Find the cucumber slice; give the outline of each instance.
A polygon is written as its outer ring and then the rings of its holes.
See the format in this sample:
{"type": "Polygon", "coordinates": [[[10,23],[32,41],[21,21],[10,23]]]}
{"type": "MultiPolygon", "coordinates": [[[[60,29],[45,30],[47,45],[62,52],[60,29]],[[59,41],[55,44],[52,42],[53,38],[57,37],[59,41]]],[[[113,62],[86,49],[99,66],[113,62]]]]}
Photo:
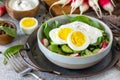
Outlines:
{"type": "Polygon", "coordinates": [[[61,48],[63,52],[68,53],[73,53],[74,51],[66,45],[62,45],[61,48]]]}
{"type": "Polygon", "coordinates": [[[61,55],[62,51],[61,48],[57,47],[59,46],[55,44],[51,44],[49,47],[50,51],[57,52],[55,53],[60,53],[61,55]]]}
{"type": "Polygon", "coordinates": [[[93,54],[95,54],[101,49],[95,49],[94,51],[93,49],[93,54]]]}
{"type": "Polygon", "coordinates": [[[84,56],[92,55],[93,54],[90,50],[86,49],[85,52],[86,55],[84,56]]]}

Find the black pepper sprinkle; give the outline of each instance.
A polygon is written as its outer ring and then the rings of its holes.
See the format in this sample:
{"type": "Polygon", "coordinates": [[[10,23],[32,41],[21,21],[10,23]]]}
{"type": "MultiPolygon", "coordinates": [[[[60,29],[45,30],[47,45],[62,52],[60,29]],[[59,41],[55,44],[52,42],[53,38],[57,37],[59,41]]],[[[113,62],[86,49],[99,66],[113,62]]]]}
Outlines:
{"type": "Polygon", "coordinates": [[[38,17],[41,17],[41,15],[38,15],[38,17]]]}

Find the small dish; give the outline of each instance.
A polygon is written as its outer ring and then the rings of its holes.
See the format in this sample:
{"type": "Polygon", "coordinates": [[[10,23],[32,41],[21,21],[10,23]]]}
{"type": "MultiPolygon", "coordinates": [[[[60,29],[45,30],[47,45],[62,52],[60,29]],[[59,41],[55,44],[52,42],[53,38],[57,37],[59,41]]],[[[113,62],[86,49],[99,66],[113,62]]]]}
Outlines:
{"type": "MultiPolygon", "coordinates": [[[[16,0],[6,0],[6,4],[5,2],[6,9],[9,15],[10,16],[14,19],[19,20],[23,18],[24,17],[33,17],[38,13],[40,6],[40,1],[38,0],[32,0],[34,1],[36,5],[33,9],[28,10],[24,10],[18,11],[20,10],[14,10],[14,9],[10,7],[16,0]]],[[[23,1],[24,0],[22,0],[22,1],[23,1]]]]}
{"type": "MultiPolygon", "coordinates": [[[[12,42],[15,37],[13,37],[5,33],[4,31],[0,30],[0,44],[3,45],[7,44],[11,42],[12,42]]],[[[5,20],[0,20],[0,25],[8,26],[15,29],[17,32],[16,25],[15,24],[9,21],[5,20]]]]}
{"type": "Polygon", "coordinates": [[[24,33],[29,35],[30,34],[38,27],[38,22],[36,18],[32,17],[25,17],[21,19],[19,24],[20,26],[20,27],[24,33]]]}

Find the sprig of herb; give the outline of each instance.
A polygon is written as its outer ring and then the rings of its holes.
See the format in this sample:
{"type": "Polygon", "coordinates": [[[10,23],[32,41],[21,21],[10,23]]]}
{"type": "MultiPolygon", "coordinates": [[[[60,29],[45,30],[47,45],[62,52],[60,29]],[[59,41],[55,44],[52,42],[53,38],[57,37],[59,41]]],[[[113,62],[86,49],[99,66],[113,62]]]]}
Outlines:
{"type": "Polygon", "coordinates": [[[0,28],[2,30],[7,34],[13,37],[16,37],[17,34],[16,29],[4,26],[1,25],[0,28]]]}
{"type": "Polygon", "coordinates": [[[6,56],[9,54],[13,53],[15,56],[18,52],[18,51],[24,47],[23,45],[17,45],[7,48],[3,54],[5,57],[3,63],[3,64],[7,64],[6,56]]]}

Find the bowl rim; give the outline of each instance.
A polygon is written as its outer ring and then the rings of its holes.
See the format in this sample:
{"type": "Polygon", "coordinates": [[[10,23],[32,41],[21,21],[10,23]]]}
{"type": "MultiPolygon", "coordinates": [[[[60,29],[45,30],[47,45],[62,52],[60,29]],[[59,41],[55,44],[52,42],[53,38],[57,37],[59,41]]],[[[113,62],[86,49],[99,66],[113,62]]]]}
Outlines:
{"type": "Polygon", "coordinates": [[[1,21],[0,19],[0,22],[3,22],[13,25],[15,29],[17,29],[16,25],[12,22],[6,19],[2,19],[1,21]]]}
{"type": "MultiPolygon", "coordinates": [[[[110,36],[110,41],[107,47],[105,49],[104,48],[102,52],[99,52],[95,54],[84,56],[76,57],[72,56],[68,56],[56,53],[51,51],[47,48],[41,43],[40,36],[39,35],[41,30],[42,30],[44,22],[43,25],[42,23],[37,32],[37,37],[38,45],[41,45],[44,49],[53,54],[56,55],[63,57],[72,58],[76,58],[74,59],[82,58],[80,59],[85,58],[92,57],[104,52],[105,51],[112,45],[113,39],[113,34],[111,30],[108,26],[107,24],[106,24],[102,21],[94,17],[86,15],[82,15],[82,16],[86,16],[90,18],[91,19],[95,20],[106,27],[107,27],[107,31],[108,29],[110,33],[109,33],[111,37],[110,36]]],[[[60,17],[64,17],[66,15],[62,15],[54,17],[53,17],[45,21],[48,22],[55,19],[60,17]]],[[[70,15],[67,15],[72,17],[75,16],[81,16],[78,14],[74,14],[70,15]]],[[[40,47],[39,49],[41,50],[40,47]]],[[[44,54],[44,53],[43,52],[43,54],[44,54]]]]}
{"type": "Polygon", "coordinates": [[[32,11],[40,6],[40,1],[38,0],[38,4],[33,8],[29,10],[19,11],[20,10],[11,9],[13,8],[9,7],[9,4],[10,0],[6,0],[5,5],[5,6],[11,10],[11,11],[20,12],[25,12],[32,11]]]}

